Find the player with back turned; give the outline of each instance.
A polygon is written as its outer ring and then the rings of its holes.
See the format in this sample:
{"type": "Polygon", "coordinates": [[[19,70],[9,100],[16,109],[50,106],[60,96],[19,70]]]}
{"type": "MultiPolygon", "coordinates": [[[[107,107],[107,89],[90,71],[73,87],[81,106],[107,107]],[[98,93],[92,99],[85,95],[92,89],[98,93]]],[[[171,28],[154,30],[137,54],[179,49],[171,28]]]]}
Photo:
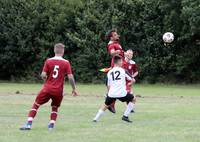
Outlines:
{"type": "Polygon", "coordinates": [[[116,99],[117,99],[123,102],[127,102],[127,106],[125,111],[122,117],[122,120],[128,122],[133,122],[129,120],[128,116],[133,109],[133,100],[134,96],[133,95],[128,93],[126,89],[126,79],[132,82],[135,82],[134,78],[131,77],[130,74],[125,71],[122,67],[123,63],[123,58],[117,55],[113,57],[114,66],[107,74],[107,80],[108,78],[107,84],[108,90],[108,94],[105,100],[105,102],[99,110],[93,120],[95,122],[97,122],[102,115],[103,115],[105,111],[112,103],[116,101],[116,99]]]}
{"type": "Polygon", "coordinates": [[[29,130],[32,128],[32,124],[33,120],[35,117],[40,106],[46,103],[50,100],[52,100],[51,105],[52,110],[50,116],[50,121],[48,125],[48,127],[50,130],[54,128],[55,122],[56,122],[58,109],[62,101],[63,97],[63,93],[65,77],[67,75],[73,90],[72,93],[73,96],[77,96],[76,89],[75,81],[72,73],[70,64],[68,60],[66,60],[62,57],[64,54],[64,45],[60,43],[56,44],[55,44],[54,48],[55,56],[46,60],[42,71],[41,76],[42,78],[45,82],[42,88],[42,89],[37,96],[28,115],[27,123],[22,127],[21,126],[20,130],[29,130]]]}

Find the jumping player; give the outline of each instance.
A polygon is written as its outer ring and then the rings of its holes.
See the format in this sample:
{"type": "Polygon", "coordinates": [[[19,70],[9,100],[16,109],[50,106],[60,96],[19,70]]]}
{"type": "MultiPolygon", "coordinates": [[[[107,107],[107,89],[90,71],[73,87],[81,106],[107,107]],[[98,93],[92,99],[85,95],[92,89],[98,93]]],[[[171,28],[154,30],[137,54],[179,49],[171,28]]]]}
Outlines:
{"type": "Polygon", "coordinates": [[[57,118],[57,115],[58,109],[62,101],[63,97],[63,93],[65,77],[67,74],[70,83],[72,87],[72,94],[73,96],[77,96],[75,81],[73,75],[71,71],[71,67],[69,61],[61,57],[64,55],[64,45],[60,43],[56,44],[55,44],[54,48],[55,56],[46,60],[42,71],[41,76],[42,78],[45,82],[42,89],[37,96],[28,115],[27,123],[22,127],[21,126],[20,130],[31,130],[32,126],[33,119],[34,119],[40,106],[46,103],[51,99],[52,100],[51,105],[52,110],[51,113],[50,117],[50,121],[48,125],[49,130],[53,129],[57,118]]]}
{"type": "Polygon", "coordinates": [[[120,46],[119,39],[120,37],[116,30],[111,30],[107,33],[107,37],[109,40],[109,42],[107,46],[107,49],[112,58],[111,65],[112,68],[114,66],[113,57],[116,55],[118,55],[122,57],[123,59],[124,57],[124,52],[121,45],[120,46]]]}
{"type": "MultiPolygon", "coordinates": [[[[118,55],[122,57],[123,60],[124,58],[124,49],[123,51],[121,44],[120,46],[119,39],[120,37],[116,30],[111,30],[107,33],[107,37],[109,40],[109,42],[107,46],[107,50],[111,56],[112,58],[111,63],[111,67],[115,66],[114,65],[114,56],[118,55]]],[[[113,113],[117,112],[115,110],[115,100],[109,107],[108,109],[113,113]]]]}
{"type": "Polygon", "coordinates": [[[97,122],[99,119],[103,114],[108,107],[117,99],[123,102],[127,102],[127,104],[128,104],[124,113],[121,119],[127,122],[131,122],[133,121],[129,120],[128,116],[133,108],[133,100],[134,96],[131,94],[127,93],[126,88],[126,79],[127,79],[132,82],[135,82],[134,78],[133,78],[128,74],[125,71],[122,67],[123,63],[122,57],[116,55],[116,56],[113,57],[114,67],[109,71],[107,75],[108,80],[107,84],[109,89],[108,92],[108,94],[105,101],[105,104],[100,108],[95,117],[93,120],[93,122],[97,122]]]}

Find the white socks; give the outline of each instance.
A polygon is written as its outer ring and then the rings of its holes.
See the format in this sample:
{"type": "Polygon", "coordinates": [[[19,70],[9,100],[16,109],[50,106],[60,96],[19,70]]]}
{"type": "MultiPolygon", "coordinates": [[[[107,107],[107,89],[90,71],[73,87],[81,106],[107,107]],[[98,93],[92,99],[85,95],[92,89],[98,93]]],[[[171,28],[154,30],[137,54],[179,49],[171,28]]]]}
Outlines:
{"type": "Polygon", "coordinates": [[[133,109],[134,109],[134,104],[131,102],[129,102],[126,109],[124,113],[124,116],[128,117],[128,116],[133,109]]]}
{"type": "Polygon", "coordinates": [[[33,118],[34,117],[28,117],[27,122],[31,122],[32,124],[33,118]]]}
{"type": "Polygon", "coordinates": [[[96,115],[94,119],[93,120],[99,121],[98,120],[104,113],[105,112],[101,109],[100,108],[96,115]]]}
{"type": "MultiPolygon", "coordinates": [[[[133,109],[134,109],[135,106],[136,105],[131,102],[129,102],[124,113],[124,116],[128,117],[128,116],[133,109]]],[[[93,120],[98,121],[100,117],[104,114],[104,111],[101,109],[99,109],[96,115],[93,120]]]]}
{"type": "Polygon", "coordinates": [[[50,120],[49,124],[50,123],[51,123],[55,124],[55,120],[50,120]]]}

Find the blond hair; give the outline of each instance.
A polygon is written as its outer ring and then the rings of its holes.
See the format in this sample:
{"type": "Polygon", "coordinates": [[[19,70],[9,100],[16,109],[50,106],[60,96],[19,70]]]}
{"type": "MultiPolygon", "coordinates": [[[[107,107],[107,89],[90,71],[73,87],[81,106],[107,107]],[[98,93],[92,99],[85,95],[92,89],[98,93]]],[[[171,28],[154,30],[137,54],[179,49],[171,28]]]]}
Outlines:
{"type": "Polygon", "coordinates": [[[60,43],[56,43],[54,46],[54,48],[64,48],[66,46],[64,44],[60,43]]]}
{"type": "Polygon", "coordinates": [[[61,54],[63,51],[65,47],[65,45],[61,43],[56,43],[54,46],[54,50],[55,54],[61,54]]]}

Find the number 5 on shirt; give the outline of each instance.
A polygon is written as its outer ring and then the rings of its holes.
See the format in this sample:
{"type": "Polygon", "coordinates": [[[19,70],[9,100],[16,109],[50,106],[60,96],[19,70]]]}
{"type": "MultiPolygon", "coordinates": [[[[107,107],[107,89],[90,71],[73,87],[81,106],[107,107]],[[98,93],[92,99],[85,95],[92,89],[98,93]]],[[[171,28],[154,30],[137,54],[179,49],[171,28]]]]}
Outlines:
{"type": "Polygon", "coordinates": [[[58,65],[55,65],[54,68],[52,77],[55,78],[59,77],[58,76],[59,65],[58,67],[58,65]]]}

